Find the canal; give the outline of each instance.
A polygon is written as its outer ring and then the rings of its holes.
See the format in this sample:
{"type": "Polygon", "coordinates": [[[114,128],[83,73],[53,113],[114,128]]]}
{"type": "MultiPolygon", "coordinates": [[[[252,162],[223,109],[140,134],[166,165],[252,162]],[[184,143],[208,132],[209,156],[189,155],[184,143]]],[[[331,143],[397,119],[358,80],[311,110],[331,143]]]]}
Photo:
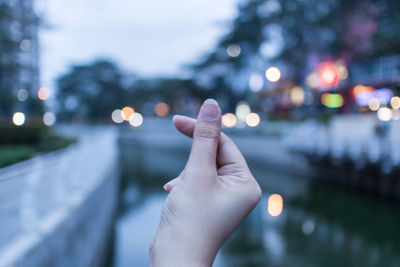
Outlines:
{"type": "MultiPolygon", "coordinates": [[[[226,243],[217,256],[214,267],[277,266],[400,266],[400,216],[398,204],[372,196],[328,185],[314,182],[309,179],[284,172],[273,171],[263,164],[248,162],[263,191],[263,198],[255,209],[226,243]],[[283,209],[277,198],[283,197],[283,209]]],[[[162,189],[163,184],[178,175],[185,163],[188,153],[184,148],[175,150],[155,148],[154,146],[136,145],[132,146],[122,145],[120,159],[121,165],[122,187],[120,210],[115,226],[114,267],[148,266],[148,249],[157,227],[163,203],[167,195],[162,189]]]]}

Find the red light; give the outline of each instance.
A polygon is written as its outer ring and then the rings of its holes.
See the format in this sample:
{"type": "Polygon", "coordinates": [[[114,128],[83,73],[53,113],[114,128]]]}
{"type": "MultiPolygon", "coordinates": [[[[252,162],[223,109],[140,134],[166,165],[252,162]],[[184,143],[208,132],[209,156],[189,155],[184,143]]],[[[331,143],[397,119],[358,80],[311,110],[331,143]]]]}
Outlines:
{"type": "Polygon", "coordinates": [[[338,84],[340,77],[338,72],[336,68],[332,62],[325,62],[320,65],[320,69],[319,76],[321,85],[325,87],[329,87],[338,84]]]}

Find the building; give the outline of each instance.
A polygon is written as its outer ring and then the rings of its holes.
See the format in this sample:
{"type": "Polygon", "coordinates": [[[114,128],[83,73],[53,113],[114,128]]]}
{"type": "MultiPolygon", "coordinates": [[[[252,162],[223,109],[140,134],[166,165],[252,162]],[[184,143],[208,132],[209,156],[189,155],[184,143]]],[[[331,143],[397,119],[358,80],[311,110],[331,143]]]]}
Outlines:
{"type": "Polygon", "coordinates": [[[37,98],[37,91],[39,87],[39,52],[38,29],[40,24],[40,20],[35,9],[36,0],[0,0],[0,51],[3,51],[0,55],[0,117],[6,118],[15,112],[19,111],[28,113],[33,116],[38,115],[42,112],[42,105],[37,98]]]}

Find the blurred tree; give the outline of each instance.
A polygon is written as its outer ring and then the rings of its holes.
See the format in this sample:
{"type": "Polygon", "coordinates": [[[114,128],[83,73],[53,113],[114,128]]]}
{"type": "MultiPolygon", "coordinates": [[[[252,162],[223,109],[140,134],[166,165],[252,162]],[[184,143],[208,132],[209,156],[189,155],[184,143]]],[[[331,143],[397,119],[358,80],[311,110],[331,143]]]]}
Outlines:
{"type": "Polygon", "coordinates": [[[224,77],[224,83],[233,90],[232,96],[238,91],[248,90],[249,85],[245,82],[239,82],[238,79],[249,79],[252,72],[262,73],[268,65],[277,64],[283,66],[285,71],[284,76],[300,84],[313,66],[323,60],[340,58],[348,62],[367,57],[377,57],[387,54],[398,53],[400,48],[399,26],[397,12],[400,8],[400,2],[393,0],[357,0],[351,1],[337,0],[249,0],[240,2],[238,9],[238,15],[233,21],[227,34],[222,37],[215,50],[194,66],[194,75],[198,77],[199,84],[211,90],[220,90],[216,85],[215,81],[221,73],[224,77]],[[239,55],[232,57],[228,56],[226,52],[231,44],[238,44],[241,50],[239,55]]]}
{"type": "Polygon", "coordinates": [[[98,60],[90,64],[86,65],[73,66],[69,72],[59,77],[57,81],[58,87],[58,92],[57,97],[59,104],[59,118],[62,120],[76,118],[99,120],[103,120],[108,119],[112,111],[127,102],[126,95],[127,93],[123,86],[123,76],[120,70],[113,62],[106,60],[98,60]]]}

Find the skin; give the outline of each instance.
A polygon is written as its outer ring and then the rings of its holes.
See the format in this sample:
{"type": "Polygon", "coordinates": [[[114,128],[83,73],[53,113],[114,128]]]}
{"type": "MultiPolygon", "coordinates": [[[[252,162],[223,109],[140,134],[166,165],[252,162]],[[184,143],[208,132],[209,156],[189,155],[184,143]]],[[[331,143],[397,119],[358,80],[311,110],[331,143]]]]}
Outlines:
{"type": "Polygon", "coordinates": [[[243,156],[231,139],[221,132],[221,112],[216,101],[210,99],[205,101],[201,109],[197,120],[182,116],[174,116],[174,124],[178,131],[187,136],[193,138],[192,147],[188,161],[184,169],[179,176],[165,185],[164,189],[169,193],[163,208],[159,226],[150,249],[150,265],[154,267],[185,266],[211,266],[218,251],[223,243],[254,208],[261,198],[261,190],[257,182],[252,175],[243,156]]]}

